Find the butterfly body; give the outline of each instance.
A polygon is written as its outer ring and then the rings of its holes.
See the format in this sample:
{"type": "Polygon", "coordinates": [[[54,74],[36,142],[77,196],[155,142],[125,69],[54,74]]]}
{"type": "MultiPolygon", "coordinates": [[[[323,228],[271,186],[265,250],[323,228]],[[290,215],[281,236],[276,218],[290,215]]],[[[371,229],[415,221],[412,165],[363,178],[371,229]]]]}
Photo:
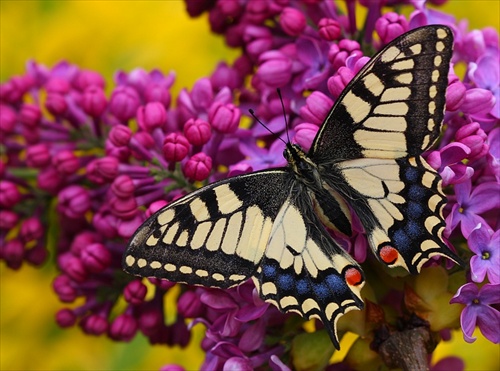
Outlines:
{"type": "Polygon", "coordinates": [[[392,42],[367,63],[345,89],[328,115],[307,153],[295,144],[287,144],[284,153],[288,167],[260,171],[212,183],[171,203],[151,216],[135,233],[124,255],[123,265],[126,272],[146,277],[152,276],[190,284],[224,288],[235,286],[251,278],[263,299],[285,312],[296,312],[305,317],[322,319],[335,347],[339,346],[335,324],[343,313],[363,307],[360,291],[365,281],[361,266],[330,236],[329,229],[351,236],[351,213],[355,213],[363,226],[371,248],[378,259],[389,267],[401,266],[411,273],[418,273],[425,262],[437,255],[459,260],[441,239],[445,225],[442,213],[446,200],[441,188],[439,175],[420,156],[438,137],[443,116],[449,64],[453,39],[450,30],[443,26],[429,26],[411,31],[392,42]]]}

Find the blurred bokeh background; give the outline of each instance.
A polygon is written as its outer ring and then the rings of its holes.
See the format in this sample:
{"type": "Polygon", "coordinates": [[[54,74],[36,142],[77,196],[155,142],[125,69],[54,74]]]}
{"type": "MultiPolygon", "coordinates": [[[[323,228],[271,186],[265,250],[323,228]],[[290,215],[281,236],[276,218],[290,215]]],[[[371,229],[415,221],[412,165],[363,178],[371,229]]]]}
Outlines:
{"type": "MultiPolygon", "coordinates": [[[[220,60],[232,61],[239,53],[225,47],[223,39],[210,33],[206,17],[191,19],[186,15],[184,1],[98,1],[0,0],[0,81],[6,81],[10,76],[23,73],[26,60],[33,59],[50,67],[63,59],[82,67],[100,72],[111,86],[114,72],[120,69],[128,71],[138,66],[147,69],[158,68],[166,73],[173,69],[178,77],[172,91],[174,95],[183,87],[190,87],[198,78],[208,75],[220,60]]],[[[170,349],[160,346],[151,346],[139,335],[129,344],[113,342],[105,338],[84,335],[79,328],[61,330],[55,325],[54,314],[62,307],[52,290],[51,283],[55,273],[49,263],[43,270],[25,266],[17,273],[0,266],[0,370],[108,370],[129,369],[156,370],[168,363],[180,363],[188,369],[197,369],[203,356],[198,347],[199,339],[195,339],[187,350],[170,349]]],[[[500,370],[500,348],[483,339],[476,330],[479,339],[473,344],[465,344],[459,331],[453,334],[453,341],[440,345],[435,357],[439,359],[448,355],[458,355],[465,358],[467,370],[500,370]]],[[[455,15],[457,19],[468,18],[470,29],[492,26],[498,30],[500,22],[500,0],[453,0],[440,9],[455,15]]]]}

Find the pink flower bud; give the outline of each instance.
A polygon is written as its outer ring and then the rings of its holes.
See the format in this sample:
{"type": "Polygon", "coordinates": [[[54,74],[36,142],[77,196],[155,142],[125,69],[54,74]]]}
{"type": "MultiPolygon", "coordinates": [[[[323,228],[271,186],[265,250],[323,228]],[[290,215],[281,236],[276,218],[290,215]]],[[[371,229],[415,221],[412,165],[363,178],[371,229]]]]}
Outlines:
{"type": "Polygon", "coordinates": [[[52,159],[52,163],[60,175],[65,176],[70,175],[74,173],[80,168],[80,164],[79,160],[72,151],[64,150],[54,155],[52,159]]]}
{"type": "Polygon", "coordinates": [[[137,331],[138,327],[137,321],[131,315],[124,313],[115,318],[111,325],[109,329],[109,337],[115,340],[126,341],[130,341],[135,335],[137,331]]]}
{"type": "Polygon", "coordinates": [[[110,110],[112,114],[122,121],[125,122],[130,119],[135,115],[140,104],[139,96],[135,89],[129,87],[123,86],[118,86],[112,94],[110,101],[110,110]]]}
{"type": "Polygon", "coordinates": [[[327,41],[333,41],[339,39],[341,35],[341,26],[339,22],[333,19],[329,18],[322,18],[318,24],[318,30],[320,37],[327,41]]]}
{"type": "Polygon", "coordinates": [[[138,207],[136,199],[134,197],[122,198],[116,197],[112,197],[109,203],[111,211],[115,216],[121,219],[130,219],[137,215],[138,211],[138,207]]]}
{"type": "Polygon", "coordinates": [[[127,175],[121,175],[115,178],[111,186],[111,190],[114,194],[120,198],[125,198],[132,197],[134,192],[135,188],[132,178],[127,175]]]}
{"type": "Polygon", "coordinates": [[[41,117],[41,111],[38,106],[34,104],[24,103],[21,108],[19,117],[21,122],[28,127],[31,128],[37,127],[40,121],[41,117]]]}
{"type": "Polygon", "coordinates": [[[37,183],[39,188],[48,192],[54,195],[59,190],[63,183],[63,179],[59,173],[53,168],[47,168],[39,173],[37,179],[37,183]]]}
{"type": "Polygon", "coordinates": [[[183,170],[185,177],[191,180],[197,181],[201,181],[206,179],[210,174],[212,167],[212,160],[209,156],[202,152],[200,152],[191,157],[184,165],[183,170]]]}
{"type": "Polygon", "coordinates": [[[69,256],[63,260],[65,262],[62,264],[60,264],[60,268],[68,275],[68,277],[77,282],[83,282],[88,278],[88,273],[80,259],[74,256],[69,256]]]}
{"type": "Polygon", "coordinates": [[[211,128],[209,124],[205,121],[201,119],[194,119],[190,118],[185,124],[183,129],[186,139],[193,145],[200,146],[208,142],[211,137],[211,128]]]}
{"type": "Polygon", "coordinates": [[[450,82],[446,91],[446,110],[451,111],[455,111],[459,109],[465,99],[466,89],[465,85],[457,78],[450,82]]]}
{"type": "Polygon", "coordinates": [[[50,93],[54,93],[63,95],[69,93],[71,87],[68,81],[64,79],[56,77],[52,77],[45,85],[45,89],[50,95],[50,93]]]}
{"type": "Polygon", "coordinates": [[[99,117],[105,110],[107,106],[107,100],[104,92],[101,87],[92,85],[92,86],[87,87],[82,95],[81,104],[84,111],[88,114],[93,117],[99,117]]]}
{"type": "Polygon", "coordinates": [[[44,234],[45,229],[38,217],[29,217],[22,222],[20,230],[19,236],[24,243],[28,243],[29,242],[38,240],[42,238],[44,234]]]}
{"type": "Polygon", "coordinates": [[[171,99],[171,95],[169,91],[168,91],[166,87],[160,84],[151,83],[146,86],[144,93],[145,98],[147,102],[158,102],[162,104],[166,108],[170,107],[171,99]]]}
{"type": "Polygon", "coordinates": [[[259,66],[255,76],[266,85],[273,89],[285,86],[290,80],[292,76],[292,62],[289,57],[280,51],[274,50],[263,53],[259,58],[259,66]]]}
{"type": "Polygon", "coordinates": [[[9,210],[5,210],[4,209],[0,210],[0,229],[5,230],[11,230],[17,223],[19,219],[19,218],[18,214],[13,211],[9,210]]]}
{"type": "Polygon", "coordinates": [[[300,145],[304,150],[308,150],[310,147],[319,129],[320,128],[316,125],[308,123],[301,123],[294,128],[295,132],[295,138],[296,143],[300,145]]]}
{"type": "Polygon", "coordinates": [[[338,44],[332,44],[329,51],[328,55],[328,59],[332,65],[335,70],[336,70],[345,65],[347,58],[352,55],[358,55],[362,56],[362,54],[359,43],[353,40],[345,39],[341,39],[338,44]]]}
{"type": "Polygon", "coordinates": [[[66,303],[73,302],[77,296],[77,292],[70,278],[67,275],[63,274],[58,276],[54,279],[53,288],[55,292],[58,296],[61,301],[66,303]]]}
{"type": "Polygon", "coordinates": [[[188,141],[183,135],[176,133],[171,133],[165,137],[163,144],[163,153],[166,160],[170,162],[178,162],[184,159],[187,155],[190,146],[188,141]]]}
{"type": "Polygon", "coordinates": [[[118,176],[118,168],[119,162],[115,157],[107,156],[95,161],[95,169],[96,173],[105,179],[105,180],[110,181],[114,179],[118,176]]]}
{"type": "Polygon", "coordinates": [[[65,308],[60,310],[56,313],[56,321],[58,325],[62,328],[66,328],[71,327],[76,323],[77,317],[75,313],[71,309],[65,308]]]}
{"type": "Polygon", "coordinates": [[[161,128],[166,122],[167,118],[167,113],[164,106],[158,102],[150,102],[145,105],[138,108],[137,113],[137,117],[139,125],[143,130],[150,132],[157,128],[161,128]]]}
{"type": "Polygon", "coordinates": [[[110,266],[112,259],[110,251],[101,243],[94,243],[84,247],[81,251],[81,260],[84,266],[88,271],[93,273],[97,273],[101,272],[110,266]]]}
{"type": "Polygon", "coordinates": [[[7,264],[9,268],[16,270],[20,268],[22,264],[25,252],[23,244],[17,239],[13,239],[1,244],[4,246],[0,246],[1,251],[1,255],[7,264]]]}
{"type": "Polygon", "coordinates": [[[135,280],[126,285],[124,292],[124,297],[127,302],[131,304],[136,305],[143,303],[145,297],[147,293],[147,287],[139,280],[135,280]]]}
{"type": "Polygon", "coordinates": [[[2,104],[0,104],[0,134],[7,134],[13,132],[17,120],[16,116],[16,112],[13,109],[6,105],[2,104]]]}
{"type": "Polygon", "coordinates": [[[322,93],[317,90],[310,95],[306,99],[306,105],[300,108],[300,114],[303,119],[308,122],[315,124],[319,126],[323,121],[327,114],[330,110],[333,104],[332,100],[322,93]]]}
{"type": "Polygon", "coordinates": [[[122,125],[117,125],[112,128],[109,134],[109,140],[117,147],[127,146],[132,136],[132,132],[129,127],[122,125]]]}
{"type": "Polygon", "coordinates": [[[385,14],[377,20],[375,24],[375,28],[383,44],[386,44],[394,39],[399,36],[408,31],[409,27],[408,22],[405,17],[394,12],[390,12],[385,14]]]}
{"type": "Polygon", "coordinates": [[[83,187],[79,185],[71,185],[61,191],[58,195],[58,210],[66,217],[74,219],[78,218],[82,218],[86,212],[90,210],[90,196],[88,191],[83,187]]]}
{"type": "Polygon", "coordinates": [[[101,315],[97,314],[91,314],[83,319],[80,323],[80,325],[85,333],[93,335],[100,335],[104,333],[108,330],[108,323],[106,318],[101,315]]]}
{"type": "Polygon", "coordinates": [[[280,18],[280,24],[284,32],[291,36],[299,36],[304,30],[306,26],[306,19],[303,13],[296,9],[291,7],[287,7],[282,10],[280,18]]]}
{"type": "Polygon", "coordinates": [[[63,95],[58,93],[48,93],[45,102],[45,106],[49,112],[56,116],[58,116],[62,115],[66,112],[68,107],[65,99],[63,95]]]}
{"type": "Polygon", "coordinates": [[[102,90],[105,88],[105,81],[103,77],[98,73],[94,71],[86,70],[80,70],[74,82],[75,88],[82,92],[86,90],[87,88],[92,87],[96,87],[102,90]]]}
{"type": "Polygon", "coordinates": [[[208,116],[209,122],[213,128],[222,133],[226,134],[233,133],[237,130],[239,123],[241,115],[241,111],[237,107],[230,103],[228,104],[224,104],[219,102],[215,102],[209,109],[208,116]]]}
{"type": "Polygon", "coordinates": [[[463,112],[471,114],[485,114],[490,112],[493,107],[495,103],[495,98],[491,91],[485,89],[479,88],[473,88],[466,91],[464,100],[460,108],[463,112]]]}
{"type": "Polygon", "coordinates": [[[20,201],[22,197],[17,187],[13,182],[6,180],[0,180],[0,207],[10,209],[20,201]]]}
{"type": "Polygon", "coordinates": [[[353,71],[346,67],[340,67],[335,75],[329,78],[327,82],[328,89],[334,97],[338,98],[344,89],[354,76],[353,71]]]}

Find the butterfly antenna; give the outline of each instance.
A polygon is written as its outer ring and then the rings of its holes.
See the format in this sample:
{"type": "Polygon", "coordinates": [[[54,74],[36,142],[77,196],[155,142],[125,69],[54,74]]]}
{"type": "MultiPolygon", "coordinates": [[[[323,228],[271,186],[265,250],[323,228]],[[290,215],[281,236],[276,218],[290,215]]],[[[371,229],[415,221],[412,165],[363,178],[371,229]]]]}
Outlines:
{"type": "Polygon", "coordinates": [[[287,117],[283,100],[281,93],[281,91],[278,87],[277,92],[277,93],[280,99],[281,104],[285,122],[285,127],[287,138],[288,143],[291,143],[289,135],[289,131],[288,129],[289,127],[287,117]]]}
{"type": "Polygon", "coordinates": [[[282,141],[286,145],[287,143],[280,137],[270,129],[258,118],[253,110],[254,109],[249,109],[249,112],[254,119],[261,125],[270,133],[278,139],[282,141]]]}

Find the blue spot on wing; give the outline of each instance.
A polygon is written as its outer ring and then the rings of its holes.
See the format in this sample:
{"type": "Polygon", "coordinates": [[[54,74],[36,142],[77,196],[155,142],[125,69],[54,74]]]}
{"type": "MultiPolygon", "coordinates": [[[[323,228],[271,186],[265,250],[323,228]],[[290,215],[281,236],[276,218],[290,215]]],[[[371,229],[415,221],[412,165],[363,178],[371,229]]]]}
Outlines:
{"type": "Polygon", "coordinates": [[[296,284],[296,288],[299,295],[303,295],[309,292],[310,290],[310,285],[308,281],[304,279],[299,279],[296,284]]]}
{"type": "Polygon", "coordinates": [[[408,192],[408,196],[410,200],[419,202],[420,201],[425,197],[425,189],[422,187],[418,185],[411,185],[408,192]]]}
{"type": "Polygon", "coordinates": [[[422,215],[424,211],[424,209],[421,204],[415,202],[409,201],[408,204],[407,213],[409,218],[410,217],[412,219],[419,219],[422,215]]]}
{"type": "Polygon", "coordinates": [[[419,173],[418,169],[412,167],[408,167],[405,171],[405,176],[408,181],[413,182],[417,182],[419,178],[419,173]]]}
{"type": "Polygon", "coordinates": [[[293,276],[289,274],[283,274],[279,275],[277,280],[277,284],[280,289],[289,290],[290,290],[294,287],[294,283],[295,281],[293,276]]]}

